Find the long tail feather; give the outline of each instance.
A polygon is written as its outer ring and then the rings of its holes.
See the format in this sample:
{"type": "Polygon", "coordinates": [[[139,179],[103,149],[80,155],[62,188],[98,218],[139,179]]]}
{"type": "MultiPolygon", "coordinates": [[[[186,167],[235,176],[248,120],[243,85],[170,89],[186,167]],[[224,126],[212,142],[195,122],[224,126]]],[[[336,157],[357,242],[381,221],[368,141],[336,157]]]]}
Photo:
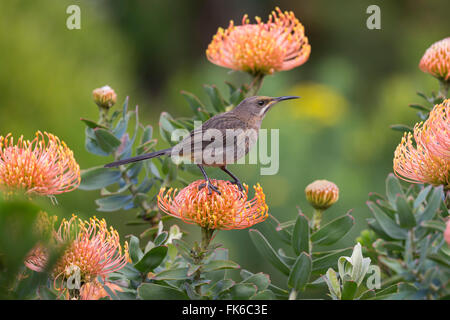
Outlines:
{"type": "Polygon", "coordinates": [[[134,162],[140,161],[157,157],[168,154],[170,154],[171,147],[170,149],[165,149],[150,153],[141,155],[134,157],[129,158],[106,164],[104,167],[115,167],[126,164],[134,162]]]}

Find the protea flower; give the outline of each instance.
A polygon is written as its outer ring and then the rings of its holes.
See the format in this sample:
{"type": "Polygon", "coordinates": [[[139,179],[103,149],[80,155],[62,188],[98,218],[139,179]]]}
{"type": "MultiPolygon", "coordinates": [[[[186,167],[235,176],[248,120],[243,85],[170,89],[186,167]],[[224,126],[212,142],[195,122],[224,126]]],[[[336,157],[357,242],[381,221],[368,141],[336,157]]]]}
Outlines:
{"type": "Polygon", "coordinates": [[[428,73],[441,80],[450,81],[450,37],[448,37],[435,43],[430,47],[426,51],[419,64],[419,68],[424,72],[428,73]]]}
{"type": "Polygon", "coordinates": [[[106,281],[103,287],[103,285],[99,282],[95,281],[84,284],[81,288],[80,291],[80,299],[83,300],[98,300],[105,297],[110,297],[109,295],[104,288],[105,285],[106,286],[114,293],[117,291],[122,291],[121,287],[113,283],[107,282],[106,281]]]}
{"type": "Polygon", "coordinates": [[[244,186],[245,191],[240,191],[237,186],[228,181],[220,180],[211,180],[213,184],[219,188],[220,195],[215,192],[208,194],[207,188],[198,189],[205,180],[199,180],[192,183],[177,193],[177,189],[170,188],[167,193],[165,188],[161,189],[158,196],[158,205],[161,210],[170,215],[180,219],[187,223],[196,224],[204,228],[211,230],[220,230],[243,229],[265,220],[268,216],[268,207],[265,202],[265,195],[260,185],[254,186],[255,194],[254,199],[248,200],[248,186],[244,186]]]}
{"type": "Polygon", "coordinates": [[[38,131],[35,138],[31,141],[23,139],[23,135],[19,138],[17,144],[14,144],[14,139],[10,133],[6,137],[0,136],[0,190],[8,192],[23,191],[28,194],[47,195],[53,195],[71,191],[75,189],[79,186],[81,180],[80,175],[80,168],[74,157],[72,150],[68,148],[66,144],[57,137],[52,134],[46,132],[42,133],[38,131]]]}
{"type": "MultiPolygon", "coordinates": [[[[94,281],[99,277],[106,278],[107,275],[124,267],[128,260],[128,245],[126,241],[123,250],[120,244],[118,232],[110,226],[109,230],[104,219],[100,220],[95,217],[85,221],[78,218],[74,215],[70,220],[63,219],[58,231],[54,233],[53,239],[56,247],[65,248],[64,252],[54,266],[52,271],[55,287],[63,288],[62,284],[77,272],[81,284],[88,283],[94,281]]],[[[48,258],[47,249],[39,244],[30,254],[24,264],[29,268],[36,271],[43,271],[46,266],[48,258]]]]}
{"type": "Polygon", "coordinates": [[[306,198],[311,205],[316,209],[325,210],[338,201],[339,197],[339,189],[335,183],[325,180],[316,180],[310,184],[305,188],[305,192],[306,198]]]}
{"type": "Polygon", "coordinates": [[[400,144],[396,148],[393,162],[395,174],[404,180],[413,183],[428,183],[434,185],[443,185],[446,189],[450,188],[450,99],[446,99],[442,104],[436,105],[430,113],[429,118],[423,123],[416,124],[414,128],[414,134],[409,133],[405,133],[400,144]]]}
{"type": "Polygon", "coordinates": [[[226,30],[219,28],[217,33],[213,38],[206,51],[207,57],[211,62],[217,65],[235,70],[245,71],[253,75],[259,75],[272,74],[275,72],[288,70],[300,66],[308,60],[311,49],[307,38],[304,33],[304,27],[295,16],[293,12],[282,12],[278,7],[270,14],[267,22],[263,23],[259,17],[255,18],[257,24],[250,24],[247,15],[244,15],[241,26],[235,26],[232,20],[226,30]]]}

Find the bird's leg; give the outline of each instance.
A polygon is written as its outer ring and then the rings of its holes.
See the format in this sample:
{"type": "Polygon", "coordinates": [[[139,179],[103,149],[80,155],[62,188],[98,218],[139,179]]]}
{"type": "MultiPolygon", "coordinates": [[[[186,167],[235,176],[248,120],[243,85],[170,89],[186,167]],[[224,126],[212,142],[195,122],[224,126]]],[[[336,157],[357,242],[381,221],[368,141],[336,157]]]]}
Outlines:
{"type": "Polygon", "coordinates": [[[242,184],[238,178],[231,172],[225,167],[227,166],[222,166],[224,167],[220,167],[221,169],[234,179],[234,181],[232,183],[237,185],[240,191],[244,191],[243,185],[242,184]]]}
{"type": "Polygon", "coordinates": [[[208,182],[200,184],[198,188],[200,190],[206,186],[207,187],[209,191],[208,194],[211,195],[212,193],[212,191],[214,191],[220,195],[221,195],[221,193],[218,188],[219,187],[214,186],[211,182],[204,169],[202,165],[198,165],[198,166],[202,173],[204,177],[204,179],[208,182]]]}

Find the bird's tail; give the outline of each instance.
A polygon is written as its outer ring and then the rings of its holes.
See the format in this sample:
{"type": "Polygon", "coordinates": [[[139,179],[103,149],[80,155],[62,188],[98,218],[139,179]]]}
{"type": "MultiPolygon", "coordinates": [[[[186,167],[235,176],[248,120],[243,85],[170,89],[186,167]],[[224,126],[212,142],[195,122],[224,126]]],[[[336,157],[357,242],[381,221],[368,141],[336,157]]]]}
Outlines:
{"type": "Polygon", "coordinates": [[[145,154],[134,157],[129,158],[106,164],[104,167],[115,167],[126,164],[134,162],[140,161],[157,157],[164,155],[170,154],[171,148],[169,148],[145,154]]]}

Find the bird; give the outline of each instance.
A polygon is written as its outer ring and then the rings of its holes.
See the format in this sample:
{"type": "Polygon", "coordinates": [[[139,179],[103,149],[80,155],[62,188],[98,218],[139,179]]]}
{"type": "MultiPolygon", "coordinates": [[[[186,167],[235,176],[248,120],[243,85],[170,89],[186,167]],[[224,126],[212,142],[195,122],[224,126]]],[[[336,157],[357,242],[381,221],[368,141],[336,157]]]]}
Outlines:
{"type": "Polygon", "coordinates": [[[301,98],[297,96],[282,96],[278,97],[260,96],[252,96],[245,99],[230,111],[215,115],[193,130],[177,144],[170,148],[165,149],[121,160],[106,164],[105,167],[115,167],[130,163],[163,156],[170,156],[175,163],[193,161],[199,168],[206,182],[199,185],[199,190],[205,187],[208,187],[208,194],[211,195],[213,191],[219,194],[221,194],[218,188],[214,186],[205,171],[204,166],[211,167],[218,167],[233,179],[232,183],[236,185],[240,191],[244,190],[242,183],[237,176],[227,169],[227,165],[235,162],[247,154],[256,143],[261,124],[268,111],[276,104],[282,101],[301,98]]]}

